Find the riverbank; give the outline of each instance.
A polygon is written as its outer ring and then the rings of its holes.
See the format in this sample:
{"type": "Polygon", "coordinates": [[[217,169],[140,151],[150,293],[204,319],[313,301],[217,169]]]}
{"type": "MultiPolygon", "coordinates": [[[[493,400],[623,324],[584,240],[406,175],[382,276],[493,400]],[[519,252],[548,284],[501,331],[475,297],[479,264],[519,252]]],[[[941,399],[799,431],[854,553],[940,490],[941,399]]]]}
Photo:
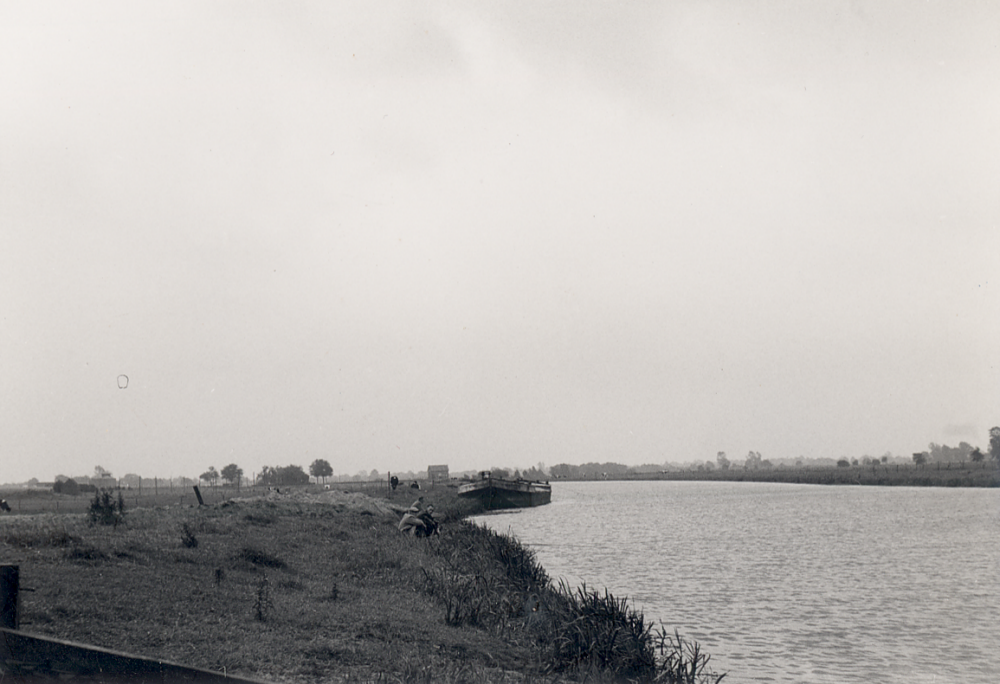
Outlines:
{"type": "Polygon", "coordinates": [[[684,644],[663,643],[659,653],[651,626],[613,595],[554,587],[532,553],[514,540],[459,520],[475,510],[455,498],[453,489],[442,487],[423,494],[444,521],[444,535],[429,540],[404,536],[395,529],[406,493],[397,502],[311,488],[258,497],[236,498],[206,507],[175,506],[127,509],[124,525],[92,525],[80,514],[9,516],[0,521],[0,561],[20,565],[22,585],[35,591],[22,595],[21,627],[24,631],[272,682],[361,681],[402,682],[494,682],[571,681],[587,674],[595,682],[625,677],[650,681],[670,668],[687,667],[684,644]]]}
{"type": "Polygon", "coordinates": [[[613,474],[583,478],[566,478],[560,481],[629,480],[643,481],[648,480],[754,482],[762,482],[831,485],[905,486],[936,487],[1000,487],[1000,469],[995,462],[931,463],[922,465],[898,464],[839,467],[777,467],[748,470],[741,468],[720,469],[703,467],[699,469],[671,470],[652,473],[613,474]]]}

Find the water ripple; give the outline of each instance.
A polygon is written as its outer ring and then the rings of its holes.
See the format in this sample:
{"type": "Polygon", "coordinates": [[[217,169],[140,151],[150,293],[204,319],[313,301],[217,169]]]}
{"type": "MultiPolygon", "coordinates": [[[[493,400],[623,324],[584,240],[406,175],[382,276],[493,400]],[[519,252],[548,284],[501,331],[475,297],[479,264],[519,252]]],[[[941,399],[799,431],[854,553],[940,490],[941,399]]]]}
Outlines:
{"type": "Polygon", "coordinates": [[[849,487],[710,482],[600,482],[553,486],[553,504],[514,515],[490,515],[479,520],[497,530],[510,531],[534,548],[551,576],[629,596],[646,616],[701,642],[717,670],[730,672],[726,682],[831,683],[876,681],[897,684],[916,682],[992,683],[1000,669],[1000,545],[996,540],[1000,495],[997,490],[849,487]]]}

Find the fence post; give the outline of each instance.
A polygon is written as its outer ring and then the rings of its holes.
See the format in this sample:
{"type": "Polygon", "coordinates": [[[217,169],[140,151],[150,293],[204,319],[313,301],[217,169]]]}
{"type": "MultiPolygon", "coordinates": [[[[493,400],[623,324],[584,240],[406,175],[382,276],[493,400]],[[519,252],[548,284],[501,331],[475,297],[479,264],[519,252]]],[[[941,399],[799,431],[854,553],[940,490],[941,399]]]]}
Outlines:
{"type": "Polygon", "coordinates": [[[18,629],[19,577],[19,565],[1,565],[0,570],[0,627],[11,629],[18,629]]]}
{"type": "Polygon", "coordinates": [[[193,488],[195,493],[198,500],[199,506],[201,506],[205,505],[201,494],[198,486],[194,486],[193,488]]]}

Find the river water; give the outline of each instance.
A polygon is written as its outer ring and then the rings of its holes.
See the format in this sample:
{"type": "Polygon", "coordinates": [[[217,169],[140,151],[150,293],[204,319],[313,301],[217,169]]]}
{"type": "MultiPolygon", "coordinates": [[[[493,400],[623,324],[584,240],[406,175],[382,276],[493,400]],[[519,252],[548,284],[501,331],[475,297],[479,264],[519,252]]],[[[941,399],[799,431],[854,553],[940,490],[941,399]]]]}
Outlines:
{"type": "Polygon", "coordinates": [[[640,482],[554,482],[551,505],[476,518],[497,531],[510,532],[532,548],[551,576],[629,597],[648,619],[702,643],[716,672],[728,672],[725,683],[760,682],[839,684],[844,682],[939,683],[973,684],[1000,681],[1000,490],[977,489],[829,486],[757,483],[644,481],[640,482]]]}

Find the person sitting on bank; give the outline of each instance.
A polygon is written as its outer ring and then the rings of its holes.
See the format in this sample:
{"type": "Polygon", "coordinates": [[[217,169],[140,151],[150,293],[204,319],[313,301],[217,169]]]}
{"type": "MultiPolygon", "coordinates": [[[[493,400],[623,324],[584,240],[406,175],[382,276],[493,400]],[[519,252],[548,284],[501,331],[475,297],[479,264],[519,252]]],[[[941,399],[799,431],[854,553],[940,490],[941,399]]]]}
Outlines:
{"type": "Polygon", "coordinates": [[[413,536],[428,536],[438,533],[438,524],[433,517],[433,506],[429,506],[426,510],[422,510],[423,497],[415,501],[411,506],[404,514],[398,525],[398,529],[405,534],[410,534],[413,536]]]}

